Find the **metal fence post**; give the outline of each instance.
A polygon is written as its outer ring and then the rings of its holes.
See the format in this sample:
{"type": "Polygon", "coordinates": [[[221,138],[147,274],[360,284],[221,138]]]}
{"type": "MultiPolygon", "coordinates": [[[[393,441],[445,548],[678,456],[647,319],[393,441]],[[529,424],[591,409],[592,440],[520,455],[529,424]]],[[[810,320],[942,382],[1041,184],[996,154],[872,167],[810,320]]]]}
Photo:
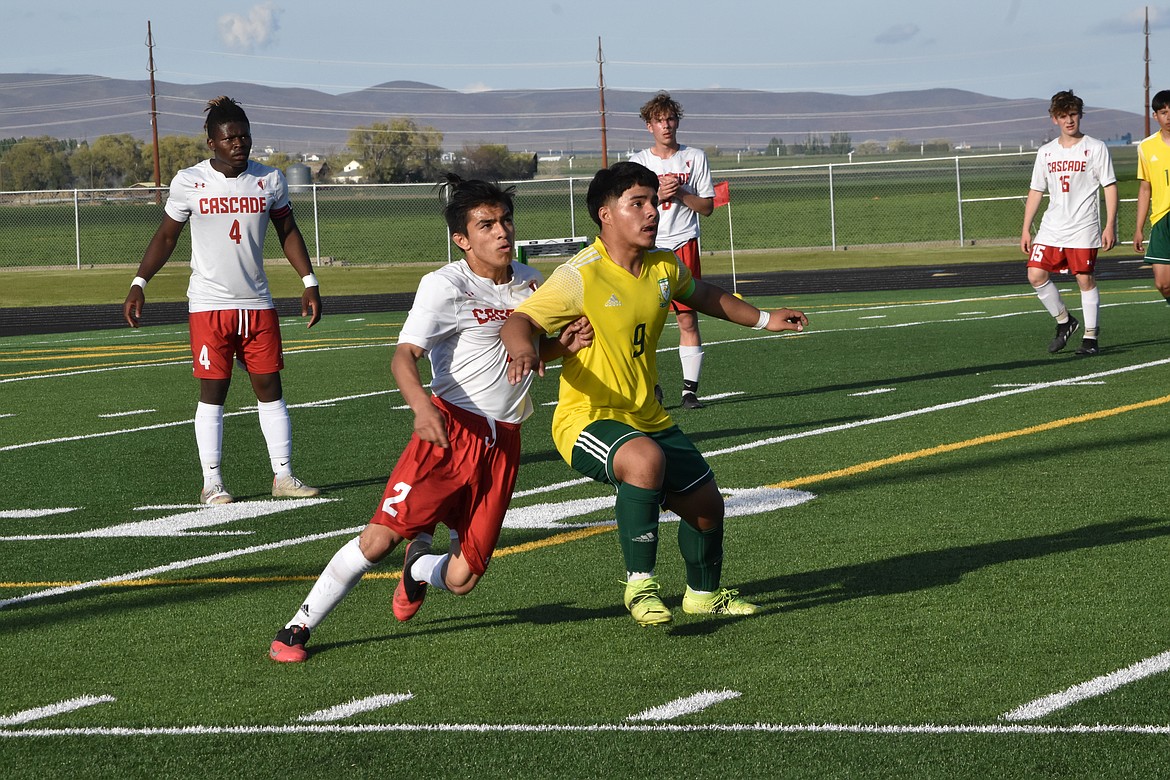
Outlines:
{"type": "Polygon", "coordinates": [[[833,165],[829,163],[828,169],[829,204],[830,214],[831,248],[834,252],[837,247],[837,243],[835,217],[835,200],[833,170],[833,165]]]}
{"type": "Polygon", "coordinates": [[[81,265],[80,234],[79,203],[79,193],[77,189],[73,189],[73,200],[75,224],[75,245],[76,269],[80,271],[81,265]]]}
{"type": "Polygon", "coordinates": [[[964,242],[963,203],[960,170],[960,159],[957,155],[954,159],[955,167],[956,195],[957,203],[959,238],[959,246],[962,247],[964,242]]]}
{"type": "Polygon", "coordinates": [[[314,222],[315,254],[317,263],[319,266],[321,261],[320,238],[320,226],[318,210],[317,190],[316,183],[312,182],[312,194],[314,222]]]}
{"type": "Polygon", "coordinates": [[[575,236],[577,235],[575,227],[575,211],[574,196],[573,179],[571,175],[568,179],[569,195],[570,236],[575,236]]]}

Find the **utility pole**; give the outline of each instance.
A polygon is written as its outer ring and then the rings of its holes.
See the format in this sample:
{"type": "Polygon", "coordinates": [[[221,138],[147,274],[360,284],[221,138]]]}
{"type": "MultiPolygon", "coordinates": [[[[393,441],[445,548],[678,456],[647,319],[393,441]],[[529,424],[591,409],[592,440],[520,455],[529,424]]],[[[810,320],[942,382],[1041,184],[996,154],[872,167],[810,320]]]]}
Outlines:
{"type": "Polygon", "coordinates": [[[600,103],[602,167],[608,167],[607,140],[606,117],[604,89],[604,83],[603,66],[604,60],[602,49],[601,37],[599,35],[597,59],[599,67],[599,85],[600,103]]]}
{"type": "Polygon", "coordinates": [[[1150,86],[1150,71],[1149,38],[1150,33],[1149,22],[1148,6],[1145,6],[1145,13],[1144,32],[1145,40],[1145,53],[1144,57],[1145,71],[1144,88],[1145,92],[1144,96],[1145,100],[1143,111],[1145,118],[1145,133],[1143,137],[1149,137],[1151,133],[1150,86]]]}
{"type": "Polygon", "coordinates": [[[153,168],[156,204],[161,202],[161,183],[159,145],[157,122],[155,79],[155,69],[153,57],[153,43],[151,27],[151,23],[148,19],[148,35],[147,40],[148,52],[148,68],[150,76],[150,118],[152,134],[153,168]]]}

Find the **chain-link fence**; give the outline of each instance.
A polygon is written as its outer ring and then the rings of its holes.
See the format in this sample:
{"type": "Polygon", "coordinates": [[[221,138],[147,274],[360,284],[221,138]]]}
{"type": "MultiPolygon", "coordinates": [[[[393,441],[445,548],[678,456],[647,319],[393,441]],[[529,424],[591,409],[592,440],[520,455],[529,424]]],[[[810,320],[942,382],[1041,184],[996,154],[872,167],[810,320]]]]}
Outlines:
{"type": "MultiPolygon", "coordinates": [[[[705,252],[799,249],[837,249],[881,245],[927,245],[1013,244],[1017,242],[1034,152],[727,170],[715,171],[715,181],[729,181],[731,203],[704,220],[702,243],[705,252]]],[[[161,218],[165,189],[135,188],[0,193],[0,268],[136,265],[161,218]]],[[[294,212],[312,256],[322,262],[353,265],[446,261],[452,252],[435,185],[328,185],[293,187],[294,212]]],[[[584,199],[590,178],[563,178],[515,182],[517,239],[526,240],[595,235],[584,199]]],[[[1120,225],[1132,225],[1135,215],[1133,200],[1124,200],[1117,219],[1120,225]]],[[[274,232],[269,230],[265,258],[283,257],[274,232]]],[[[190,257],[189,233],[185,230],[173,257],[190,257]]]]}

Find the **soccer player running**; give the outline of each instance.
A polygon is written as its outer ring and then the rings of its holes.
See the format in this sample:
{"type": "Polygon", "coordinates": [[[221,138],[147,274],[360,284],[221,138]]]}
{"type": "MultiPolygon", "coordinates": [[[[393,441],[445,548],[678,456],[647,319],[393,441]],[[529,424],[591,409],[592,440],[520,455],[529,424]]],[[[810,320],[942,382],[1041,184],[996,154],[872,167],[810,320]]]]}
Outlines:
{"type": "MultiPolygon", "coordinates": [[[[714,191],[707,158],[703,150],[682,145],[678,142],[677,133],[683,111],[680,104],[664,91],[658,93],[640,108],[640,114],[654,140],[653,146],[635,153],[630,159],[647,167],[658,175],[659,229],[655,246],[673,251],[695,279],[702,277],[699,247],[700,228],[698,215],[708,216],[714,211],[714,191]]],[[[687,303],[671,301],[679,329],[679,353],[683,375],[682,406],[688,409],[698,409],[703,407],[697,396],[704,354],[697,314],[687,303]]],[[[662,391],[656,380],[655,395],[662,402],[662,391]]]]}
{"type": "Polygon", "coordinates": [[[248,373],[258,404],[258,415],[274,475],[271,495],[279,497],[313,497],[320,491],[303,483],[291,471],[291,419],[284,400],[280,372],[284,368],[279,322],[263,265],[263,245],[269,222],[275,227],[285,256],[304,282],[300,311],[312,328],[321,318],[319,288],[302,235],[293,216],[284,175],[277,169],[249,160],[252,142],[249,120],[237,101],[222,95],[206,104],[207,145],[214,157],[177,173],[171,183],[162,222],[147,247],[123,306],[124,318],[131,327],[138,328],[145,301],[145,286],[170,258],[186,222],[191,221],[191,274],[188,288],[190,344],[194,361],[194,376],[200,380],[200,398],[193,423],[203,475],[202,504],[222,504],[234,501],[225,486],[221,468],[224,406],[236,359],[248,373]]]}
{"type": "MultiPolygon", "coordinates": [[[[487,182],[448,175],[444,213],[453,242],[464,252],[464,258],[423,276],[395,349],[390,367],[403,397],[414,414],[414,433],[389,477],[384,495],[366,529],[335,554],[296,613],[276,635],[269,656],[277,662],[304,662],[309,635],[370,569],[380,562],[404,539],[413,540],[406,547],[403,575],[393,595],[392,609],[397,620],[407,621],[417,613],[429,585],[466,596],[487,570],[513,490],[520,458],[520,423],[532,413],[528,380],[514,385],[507,382],[507,354],[498,335],[510,312],[536,289],[542,277],[536,270],[514,261],[513,191],[487,182]],[[451,540],[447,553],[432,553],[431,544],[438,523],[448,526],[451,540]],[[427,354],[432,368],[431,395],[424,388],[417,363],[427,354]]],[[[557,338],[543,340],[540,353],[546,361],[583,348],[593,339],[588,320],[568,321],[557,338]]]]}
{"type": "Polygon", "coordinates": [[[1049,113],[1060,132],[1058,137],[1040,147],[1037,153],[1026,203],[1020,243],[1021,250],[1028,256],[1028,279],[1044,307],[1057,320],[1056,333],[1048,348],[1050,354],[1061,351],[1081,324],[1065,307],[1059,290],[1050,278],[1050,273],[1074,273],[1079,287],[1085,331],[1077,355],[1096,355],[1099,351],[1099,318],[1100,296],[1094,276],[1095,264],[1099,249],[1110,250],[1116,243],[1117,185],[1110,156],[1104,142],[1081,133],[1080,124],[1083,114],[1083,100],[1069,91],[1061,91],[1051,97],[1049,113]],[[1031,228],[1045,191],[1049,192],[1049,202],[1034,240],[1031,235],[1031,228]],[[1098,188],[1103,189],[1106,211],[1104,227],[1100,222],[1098,188]]]}
{"type": "Polygon", "coordinates": [[[1170,212],[1170,90],[1163,90],[1156,93],[1151,101],[1152,115],[1160,129],[1138,145],[1138,169],[1137,176],[1140,181],[1137,205],[1136,224],[1133,242],[1134,251],[1145,254],[1145,261],[1152,266],[1155,286],[1170,305],[1170,219],[1165,219],[1170,212]],[[1148,216],[1151,223],[1148,248],[1145,243],[1144,228],[1148,216]]]}
{"type": "Polygon", "coordinates": [[[657,196],[660,182],[652,170],[633,162],[620,162],[595,174],[586,194],[590,215],[600,228],[599,239],[556,269],[541,288],[517,308],[500,333],[512,359],[508,369],[509,382],[522,383],[540,364],[532,336],[554,331],[585,315],[595,327],[593,345],[564,359],[552,431],[557,450],[571,467],[594,480],[616,486],[616,521],[626,572],[624,604],[640,625],[668,623],[673,617],[661,597],[655,571],[661,505],[681,516],[677,541],[685,563],[687,587],[682,603],[683,612],[748,615],[758,608],[720,585],[723,561],[724,503],[709,465],[653,396],[657,347],[671,300],[681,299],[697,311],[755,329],[802,331],[808,321],[802,312],[786,309],[763,311],[723,290],[694,278],[670,251],[654,248],[659,219],[657,196]]]}

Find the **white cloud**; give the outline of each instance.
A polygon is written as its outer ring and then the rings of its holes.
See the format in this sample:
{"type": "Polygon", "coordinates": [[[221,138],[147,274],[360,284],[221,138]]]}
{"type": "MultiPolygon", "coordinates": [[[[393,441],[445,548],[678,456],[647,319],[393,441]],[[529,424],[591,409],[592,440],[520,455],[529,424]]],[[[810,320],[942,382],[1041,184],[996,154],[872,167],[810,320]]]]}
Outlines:
{"type": "MultiPolygon", "coordinates": [[[[1134,8],[1130,11],[1108,19],[1095,27],[1093,31],[1108,34],[1141,35],[1145,21],[1147,6],[1134,8]]],[[[1166,7],[1148,6],[1149,20],[1151,30],[1170,28],[1170,10],[1166,7]]]]}
{"type": "Polygon", "coordinates": [[[217,24],[221,41],[225,46],[236,51],[249,52],[264,48],[272,42],[279,27],[278,18],[280,11],[272,1],[254,6],[243,15],[235,13],[225,14],[218,19],[217,24]]]}

